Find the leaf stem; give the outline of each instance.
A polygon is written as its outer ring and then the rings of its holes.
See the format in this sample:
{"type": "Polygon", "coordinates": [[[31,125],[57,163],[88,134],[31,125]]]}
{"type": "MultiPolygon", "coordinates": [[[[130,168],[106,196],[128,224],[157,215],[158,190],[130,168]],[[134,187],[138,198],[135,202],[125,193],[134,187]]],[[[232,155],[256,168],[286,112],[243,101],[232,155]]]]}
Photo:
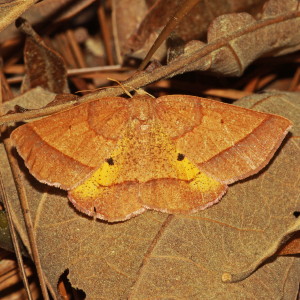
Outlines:
{"type": "Polygon", "coordinates": [[[275,254],[282,245],[287,242],[294,233],[299,231],[300,227],[300,219],[296,219],[298,220],[284,233],[284,236],[279,238],[279,240],[275,241],[271,246],[263,255],[263,256],[258,259],[254,262],[245,270],[241,272],[237,273],[224,272],[222,275],[222,281],[225,283],[233,283],[241,281],[245,279],[255,272],[259,267],[265,263],[267,259],[268,259],[275,254]]]}

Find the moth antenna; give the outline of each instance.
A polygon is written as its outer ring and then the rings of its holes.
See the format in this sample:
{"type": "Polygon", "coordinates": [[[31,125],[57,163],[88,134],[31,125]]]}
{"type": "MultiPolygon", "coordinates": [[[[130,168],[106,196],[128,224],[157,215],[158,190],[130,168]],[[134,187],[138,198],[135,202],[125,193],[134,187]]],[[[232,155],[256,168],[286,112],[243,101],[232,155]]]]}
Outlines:
{"type": "MultiPolygon", "coordinates": [[[[118,83],[118,84],[131,99],[133,97],[130,93],[126,88],[126,86],[121,83],[121,82],[116,79],[110,78],[106,78],[109,80],[118,83]]],[[[92,92],[105,89],[108,88],[105,86],[103,87],[101,87],[93,89],[79,90],[74,93],[88,92],[92,92]]],[[[130,88],[137,92],[137,93],[141,94],[143,93],[139,93],[135,88],[128,86],[130,88]]],[[[109,88],[113,88],[118,86],[110,86],[109,88]]],[[[144,94],[146,93],[152,97],[154,97],[146,92],[144,92],[144,94]]]]}
{"type": "Polygon", "coordinates": [[[138,95],[147,95],[153,98],[155,98],[153,95],[144,90],[140,88],[139,89],[135,89],[133,88],[138,95]]]}
{"type": "MultiPolygon", "coordinates": [[[[118,83],[119,85],[130,98],[134,98],[133,97],[130,93],[126,88],[126,86],[124,86],[121,82],[116,79],[111,78],[107,78],[108,80],[118,83]]],[[[133,89],[135,90],[134,87],[133,89]]]]}

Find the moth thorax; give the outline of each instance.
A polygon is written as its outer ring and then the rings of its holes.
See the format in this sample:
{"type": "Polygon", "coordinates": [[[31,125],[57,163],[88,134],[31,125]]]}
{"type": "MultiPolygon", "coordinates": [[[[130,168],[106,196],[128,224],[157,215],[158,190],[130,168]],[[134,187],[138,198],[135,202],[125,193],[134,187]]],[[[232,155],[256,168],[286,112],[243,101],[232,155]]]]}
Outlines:
{"type": "Polygon", "coordinates": [[[132,119],[137,119],[141,121],[146,121],[150,119],[152,119],[153,112],[152,111],[152,105],[151,101],[153,101],[153,99],[151,97],[143,95],[144,96],[136,96],[132,98],[131,105],[131,113],[132,119]]]}

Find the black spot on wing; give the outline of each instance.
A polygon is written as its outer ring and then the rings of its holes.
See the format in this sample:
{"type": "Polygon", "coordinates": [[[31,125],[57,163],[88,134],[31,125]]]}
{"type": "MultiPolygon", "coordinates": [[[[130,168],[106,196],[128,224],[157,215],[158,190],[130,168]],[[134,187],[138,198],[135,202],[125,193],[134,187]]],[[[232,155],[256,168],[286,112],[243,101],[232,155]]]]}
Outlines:
{"type": "Polygon", "coordinates": [[[109,158],[105,160],[107,161],[106,162],[110,165],[114,165],[114,161],[113,158],[109,158]]]}
{"type": "Polygon", "coordinates": [[[300,215],[300,211],[294,211],[293,214],[297,219],[300,215]]]}
{"type": "Polygon", "coordinates": [[[178,161],[182,161],[185,157],[184,154],[178,153],[177,159],[178,161]]]}

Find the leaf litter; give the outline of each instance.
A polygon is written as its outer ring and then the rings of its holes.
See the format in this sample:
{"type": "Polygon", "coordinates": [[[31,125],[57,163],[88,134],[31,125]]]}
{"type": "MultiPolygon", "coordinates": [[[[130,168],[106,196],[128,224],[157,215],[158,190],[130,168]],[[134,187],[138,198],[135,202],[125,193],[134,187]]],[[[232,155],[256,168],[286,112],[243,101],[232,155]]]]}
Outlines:
{"type": "MultiPolygon", "coordinates": [[[[297,182],[299,173],[294,166],[299,152],[297,125],[295,124],[293,136],[289,137],[270,165],[252,179],[233,185],[221,203],[207,210],[188,216],[175,216],[154,212],[149,212],[125,222],[111,224],[94,220],[81,215],[69,204],[64,193],[38,183],[23,166],[27,183],[27,193],[30,197],[30,207],[34,222],[34,227],[44,272],[54,288],[61,274],[67,269],[69,273],[68,277],[73,287],[83,289],[89,299],[114,299],[142,299],[162,295],[181,298],[186,297],[225,299],[235,298],[239,295],[246,295],[251,298],[275,298],[284,292],[285,299],[292,299],[296,292],[299,276],[297,259],[292,257],[279,257],[273,256],[248,278],[241,282],[227,284],[221,281],[224,272],[235,274],[243,272],[267,253],[271,247],[279,248],[274,243],[285,236],[290,227],[294,226],[296,219],[292,213],[300,207],[297,199],[299,192],[291,178],[297,182]],[[282,275],[289,272],[288,280],[282,275]]],[[[250,96],[251,101],[262,104],[251,103],[257,110],[268,111],[265,107],[272,107],[273,111],[285,104],[288,117],[298,117],[297,94],[271,93],[271,95],[250,96]],[[294,112],[290,108],[291,104],[297,108],[294,112]]],[[[12,179],[7,166],[3,171],[9,195],[12,201],[20,235],[27,245],[19,204],[12,179]]],[[[241,104],[249,104],[248,100],[240,100],[241,104]]]]}
{"type": "MultiPolygon", "coordinates": [[[[299,218],[295,217],[294,212],[299,210],[299,173],[297,169],[299,153],[299,113],[298,94],[274,92],[269,94],[253,95],[239,101],[239,105],[282,115],[294,121],[292,132],[274,158],[270,165],[252,178],[233,185],[221,203],[214,207],[190,216],[173,216],[155,212],[149,212],[125,222],[110,224],[88,218],[78,212],[69,204],[65,193],[38,183],[19,161],[25,176],[27,193],[30,197],[30,208],[34,221],[34,229],[45,275],[55,290],[60,276],[67,270],[72,286],[83,290],[88,299],[140,299],[162,297],[166,298],[223,299],[265,298],[270,299],[280,298],[291,299],[296,297],[299,279],[299,260],[294,257],[278,257],[275,251],[280,248],[282,241],[295,230],[299,230],[299,218]],[[246,272],[250,276],[240,282],[222,284],[222,280],[230,278],[230,274],[238,276],[246,272]]],[[[27,237],[15,188],[8,163],[2,160],[1,166],[8,194],[13,204],[16,225],[24,243],[28,246],[27,237]]],[[[291,52],[298,48],[297,32],[292,43],[288,42],[281,48],[291,52]]],[[[142,74],[135,79],[137,86],[146,84],[154,80],[142,74]]],[[[166,66],[153,70],[162,78],[171,74],[166,66]]],[[[225,70],[240,72],[242,68],[226,68],[219,73],[230,74],[225,70]]],[[[270,14],[275,17],[282,12],[282,8],[270,14]]],[[[0,158],[5,159],[5,154],[1,148],[0,158]]],[[[178,73],[187,71],[179,68],[178,73]]],[[[290,31],[287,36],[294,35],[290,31]]]]}

